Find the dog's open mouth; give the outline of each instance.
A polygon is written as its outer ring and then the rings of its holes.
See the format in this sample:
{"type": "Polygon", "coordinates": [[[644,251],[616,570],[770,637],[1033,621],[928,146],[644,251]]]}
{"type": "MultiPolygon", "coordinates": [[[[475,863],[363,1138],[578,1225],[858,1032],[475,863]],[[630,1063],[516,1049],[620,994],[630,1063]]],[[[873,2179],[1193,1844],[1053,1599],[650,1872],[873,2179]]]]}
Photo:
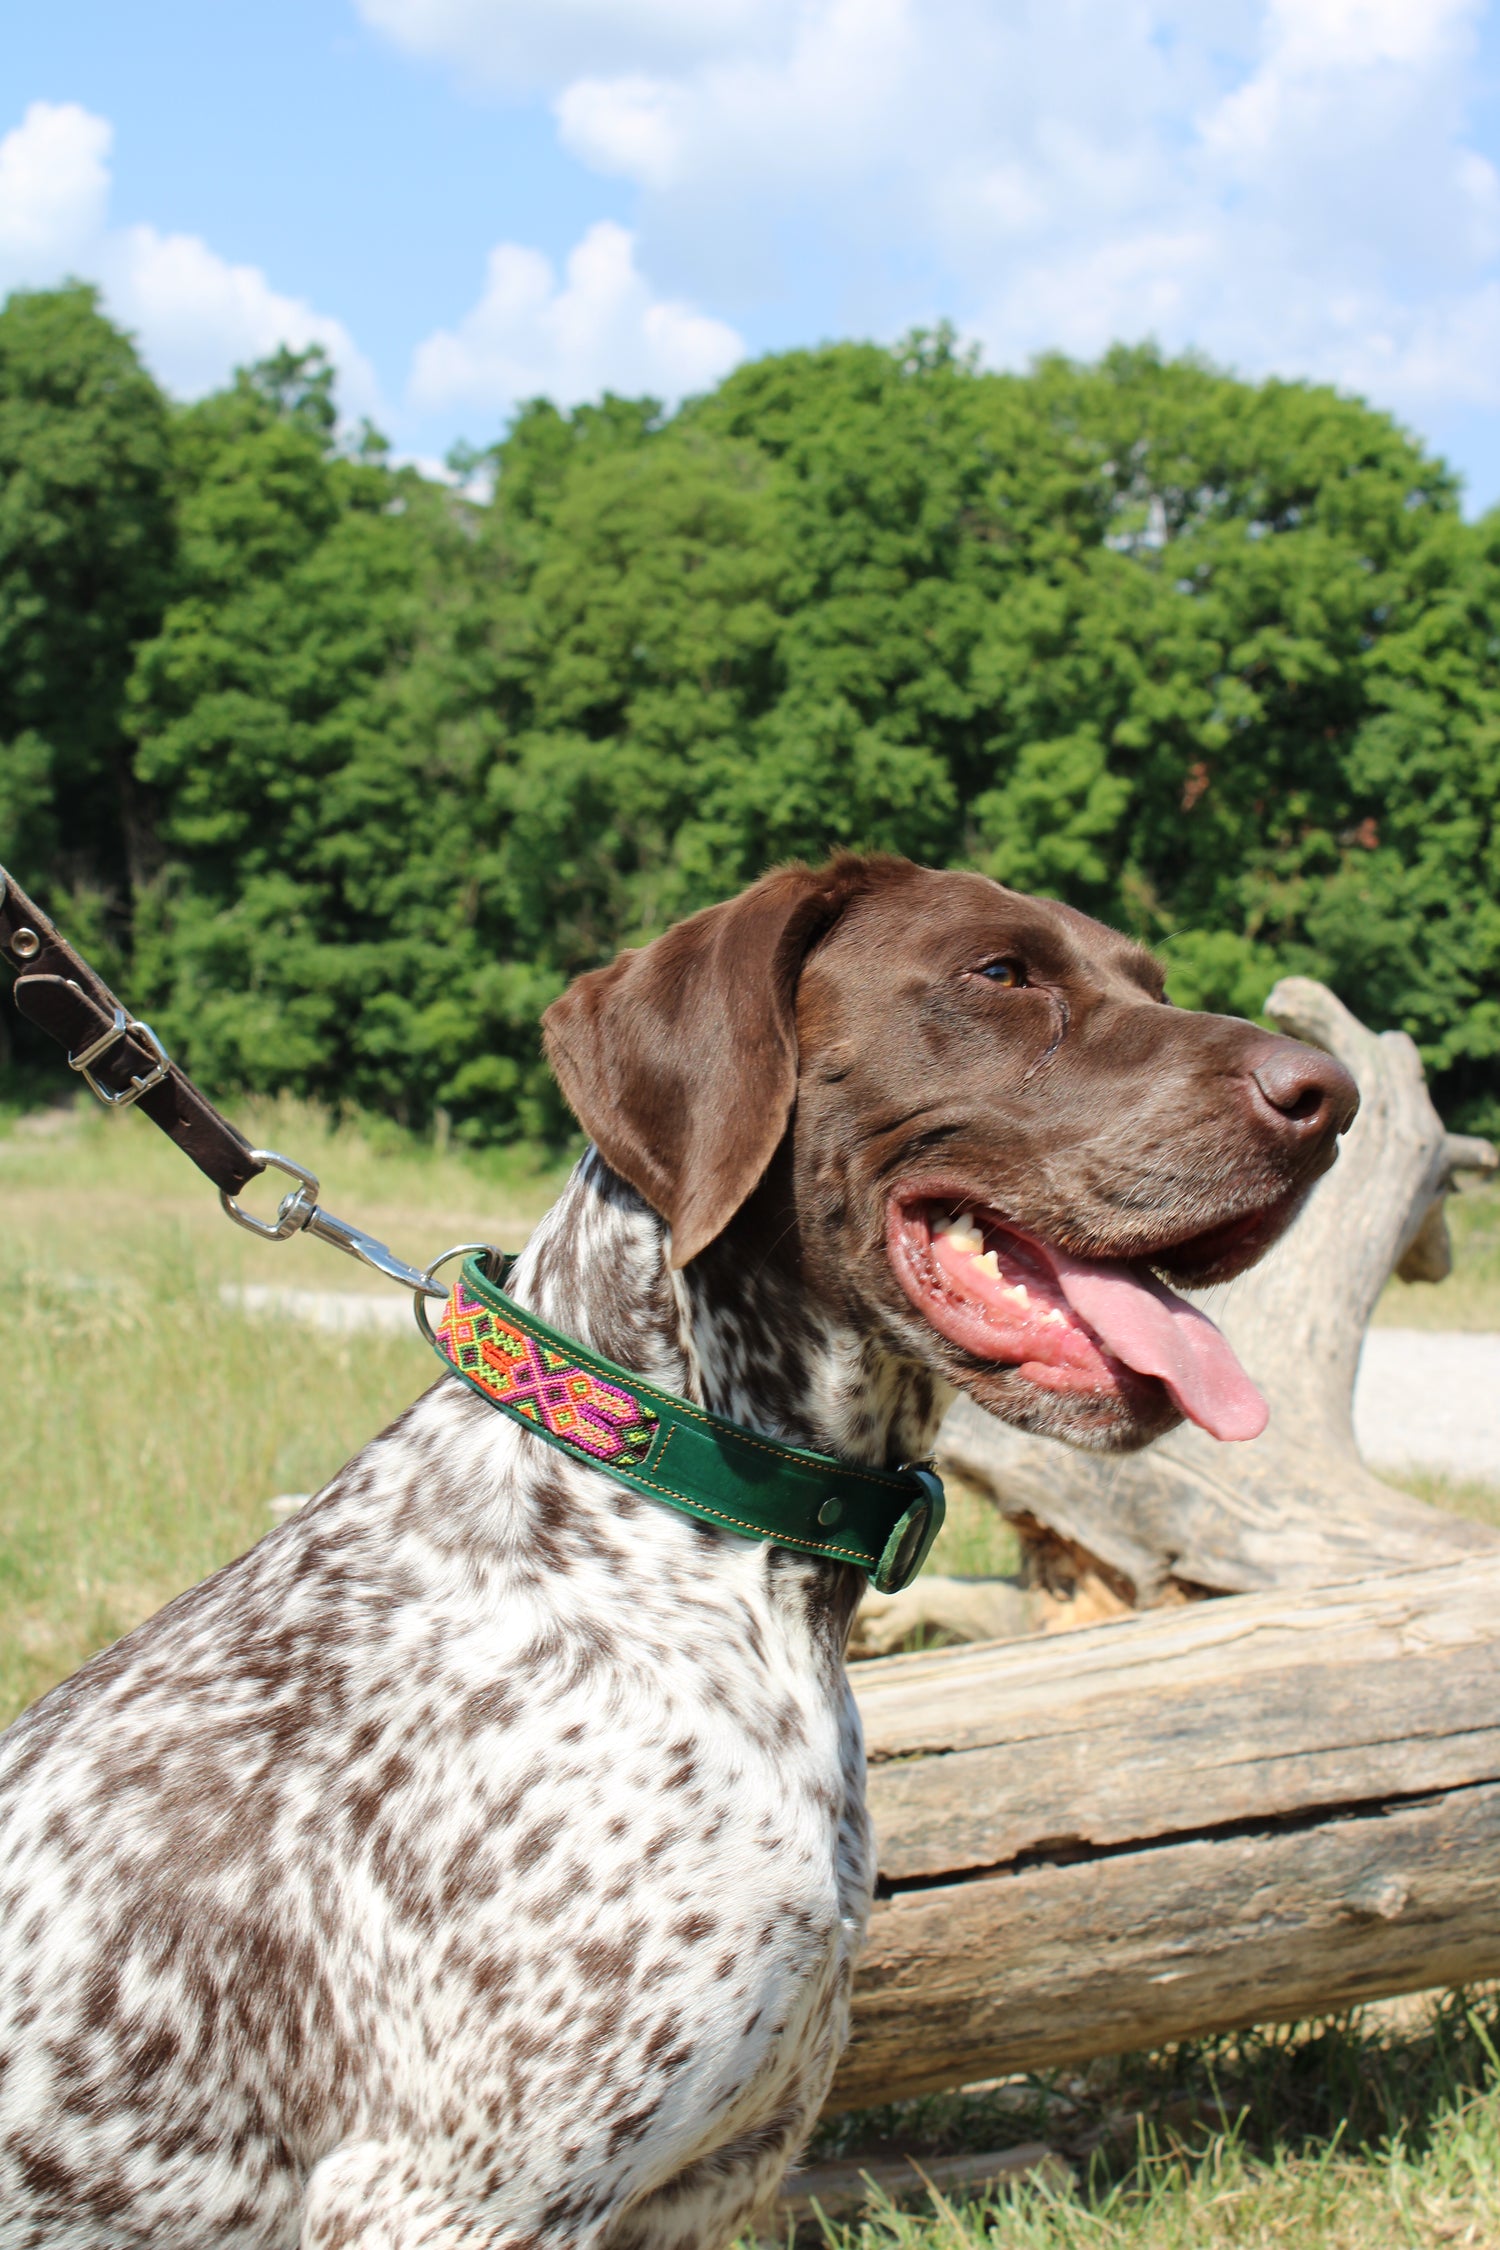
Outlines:
{"type": "Polygon", "coordinates": [[[1269,1417],[1266,1404],[1214,1322],[1168,1287],[1145,1264],[1081,1258],[1026,1233],[979,1206],[925,1199],[891,1206],[888,1244],[892,1265],[910,1300],[939,1334],[980,1360],[1010,1367],[1044,1390],[1098,1396],[1121,1391],[1126,1373],[1162,1383],[1178,1411],[1222,1441],[1258,1437],[1269,1417]]]}

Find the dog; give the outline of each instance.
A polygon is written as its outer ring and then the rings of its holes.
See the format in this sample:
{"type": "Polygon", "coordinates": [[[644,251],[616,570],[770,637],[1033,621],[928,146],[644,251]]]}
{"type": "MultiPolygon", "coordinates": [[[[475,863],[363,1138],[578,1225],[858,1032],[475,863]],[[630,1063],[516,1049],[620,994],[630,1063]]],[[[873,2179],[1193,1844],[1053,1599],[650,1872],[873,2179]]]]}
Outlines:
{"type": "MultiPolygon", "coordinates": [[[[0,1760],[0,2245],[54,2249],[705,2250],[728,2243],[773,2192],[818,2114],[840,2049],[872,1882],[860,1732],[843,1662],[860,1573],[693,1520],[561,1455],[446,1375],[294,1517],[92,1661],[15,1723],[0,1760]]],[[[1354,1086],[1331,1058],[1241,1021],[1175,1009],[1148,954],[1072,909],[888,857],[842,856],[823,868],[788,867],[574,983],[544,1019],[552,1065],[592,1144],[513,1275],[513,1296],[589,1349],[757,1432],[869,1465],[920,1461],[956,1388],[1017,1426],[1108,1451],[1139,1447],[1189,1414],[1229,1438],[1258,1427],[1256,1395],[1221,1338],[1170,1286],[1222,1280],[1250,1264],[1287,1225],[1355,1112],[1354,1086]]]]}

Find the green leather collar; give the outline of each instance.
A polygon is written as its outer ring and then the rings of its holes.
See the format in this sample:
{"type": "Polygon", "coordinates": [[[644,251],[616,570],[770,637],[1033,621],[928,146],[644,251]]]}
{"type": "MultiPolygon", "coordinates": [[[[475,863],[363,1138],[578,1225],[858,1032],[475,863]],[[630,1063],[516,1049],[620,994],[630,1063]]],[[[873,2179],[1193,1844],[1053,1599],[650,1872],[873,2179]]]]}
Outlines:
{"type": "MultiPolygon", "coordinates": [[[[908,1465],[895,1472],[863,1468],[768,1439],[654,1386],[563,1336],[506,1296],[478,1257],[469,1257],[433,1333],[418,1304],[419,1326],[445,1363],[492,1405],[568,1455],[685,1514],[800,1552],[854,1565],[870,1574],[880,1592],[896,1592],[918,1575],[946,1511],[942,1485],[929,1466],[908,1465]]],[[[508,1279],[514,1260],[501,1261],[500,1281],[508,1279]]]]}

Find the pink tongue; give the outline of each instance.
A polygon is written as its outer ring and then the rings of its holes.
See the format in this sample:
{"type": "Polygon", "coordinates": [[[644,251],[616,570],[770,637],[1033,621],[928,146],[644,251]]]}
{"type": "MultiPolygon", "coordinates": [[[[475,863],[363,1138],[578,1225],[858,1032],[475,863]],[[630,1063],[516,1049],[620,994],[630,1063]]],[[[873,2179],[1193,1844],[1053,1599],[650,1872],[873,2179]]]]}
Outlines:
{"type": "Polygon", "coordinates": [[[1122,1264],[1078,1259],[1048,1244],[1047,1252],[1069,1304],[1087,1320],[1109,1350],[1134,1371],[1161,1379],[1183,1414],[1220,1440],[1248,1440],[1259,1436],[1270,1413],[1263,1397],[1245,1373],[1226,1339],[1208,1317],[1152,1277],[1139,1275],[1122,1264]]]}

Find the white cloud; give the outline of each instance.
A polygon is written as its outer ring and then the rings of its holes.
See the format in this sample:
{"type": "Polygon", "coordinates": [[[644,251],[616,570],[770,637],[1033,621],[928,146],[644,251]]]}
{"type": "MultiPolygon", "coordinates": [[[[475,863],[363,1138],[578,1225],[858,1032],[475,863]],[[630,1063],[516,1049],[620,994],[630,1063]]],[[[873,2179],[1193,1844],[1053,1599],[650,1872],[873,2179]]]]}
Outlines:
{"type": "Polygon", "coordinates": [[[0,270],[17,281],[45,274],[91,241],[103,224],[109,193],[108,157],[113,136],[108,122],[75,105],[36,101],[29,106],[20,125],[0,139],[0,270]]]}
{"type": "Polygon", "coordinates": [[[140,336],[150,364],[171,390],[194,397],[222,383],[233,367],[267,357],[284,344],[296,350],[320,344],[339,371],[339,399],[345,413],[373,412],[378,402],[374,373],[341,322],[273,289],[259,268],[225,261],[196,236],[162,233],[140,224],[106,237],[99,247],[98,267],[112,312],[140,336]]]}
{"type": "Polygon", "coordinates": [[[590,167],[656,188],[670,187],[680,166],[682,137],[681,112],[685,105],[679,90],[637,72],[612,80],[582,78],[566,87],[555,103],[562,143],[590,167]]]}
{"type": "Polygon", "coordinates": [[[554,101],[563,143],[584,161],[651,187],[745,187],[764,194],[769,205],[784,204],[789,188],[815,183],[849,185],[881,159],[884,128],[900,118],[909,91],[923,74],[926,37],[911,0],[818,0],[788,18],[785,41],[770,50],[764,36],[735,42],[674,79],[632,70],[613,78],[592,74],[565,83],[554,101]]]}
{"type": "Polygon", "coordinates": [[[1268,16],[1273,46],[1290,67],[1363,67],[1376,62],[1422,67],[1476,14],[1471,0],[1270,0],[1268,16]]]}
{"type": "Polygon", "coordinates": [[[675,398],[710,384],[742,356],[743,344],[732,328],[678,303],[656,299],[636,266],[634,237],[607,220],[591,227],[570,254],[561,283],[550,261],[534,249],[504,243],[491,252],[482,297],[457,328],[431,335],[417,350],[412,379],[412,399],[425,410],[467,407],[497,414],[519,401],[542,393],[567,406],[609,389],[675,398]]]}
{"type": "Polygon", "coordinates": [[[365,19],[407,47],[510,94],[541,93],[552,103],[563,145],[586,166],[637,187],[642,260],[686,298],[730,311],[790,299],[817,274],[825,328],[885,331],[948,310],[1004,364],[1057,344],[1081,353],[1153,332],[1172,349],[1193,344],[1252,373],[1275,369],[1364,386],[1403,412],[1426,416],[1466,402],[1500,404],[1496,295],[1500,288],[1500,176],[1469,136],[1476,31],[1487,0],[1004,0],[548,0],[357,0],[365,19]]]}
{"type": "Polygon", "coordinates": [[[456,64],[467,75],[511,91],[530,91],[580,70],[672,66],[718,55],[723,49],[773,44],[783,26],[797,14],[798,0],[543,0],[366,0],[354,0],[362,19],[410,52],[456,64]]]}
{"type": "Polygon", "coordinates": [[[374,375],[341,323],[273,289],[259,268],[227,262],[195,235],[164,235],[146,224],[114,229],[108,224],[110,123],[75,104],[32,103],[20,124],[0,140],[0,295],[14,285],[49,286],[72,274],[98,282],[110,313],[137,334],[145,357],[161,380],[180,395],[195,396],[226,381],[234,366],[268,355],[283,343],[298,348],[321,343],[339,370],[341,401],[346,411],[372,411],[377,403],[374,375]]]}

